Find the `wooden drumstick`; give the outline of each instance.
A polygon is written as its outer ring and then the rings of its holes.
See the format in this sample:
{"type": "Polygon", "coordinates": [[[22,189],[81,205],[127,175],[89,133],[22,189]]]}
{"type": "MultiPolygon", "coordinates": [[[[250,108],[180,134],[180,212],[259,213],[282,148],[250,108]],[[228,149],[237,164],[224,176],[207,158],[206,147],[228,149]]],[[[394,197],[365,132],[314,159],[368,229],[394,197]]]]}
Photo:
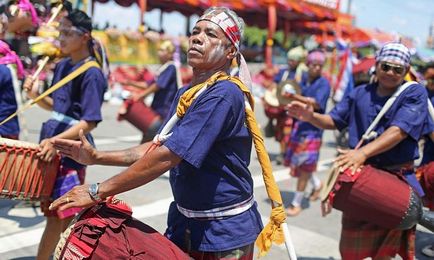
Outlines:
{"type": "MultiPolygon", "coordinates": [[[[31,77],[32,83],[32,85],[34,81],[38,79],[39,75],[42,71],[44,67],[45,67],[49,60],[49,57],[47,56],[45,56],[43,60],[39,62],[38,67],[35,72],[31,77]]],[[[29,91],[31,90],[26,88],[24,89],[26,92],[29,91]]]]}
{"type": "Polygon", "coordinates": [[[52,15],[47,22],[46,25],[50,25],[59,14],[61,11],[63,7],[63,4],[59,4],[57,7],[57,8],[53,13],[52,15]]]}

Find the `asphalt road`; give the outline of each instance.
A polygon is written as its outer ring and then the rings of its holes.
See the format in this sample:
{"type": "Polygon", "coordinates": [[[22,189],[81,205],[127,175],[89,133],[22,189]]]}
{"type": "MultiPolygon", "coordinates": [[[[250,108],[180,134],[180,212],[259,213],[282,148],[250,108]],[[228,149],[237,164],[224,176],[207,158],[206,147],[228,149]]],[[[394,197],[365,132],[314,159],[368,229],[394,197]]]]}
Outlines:
{"type": "MultiPolygon", "coordinates": [[[[295,250],[299,259],[340,259],[338,248],[340,233],[340,212],[335,210],[326,217],[321,217],[319,202],[309,203],[307,199],[303,201],[304,209],[298,217],[289,217],[287,221],[295,250]]],[[[45,222],[44,218],[38,208],[30,207],[20,207],[19,201],[6,200],[2,199],[0,203],[0,259],[34,259],[39,241],[45,222]]],[[[163,234],[166,224],[166,212],[172,199],[168,178],[166,174],[147,185],[119,195],[121,199],[133,206],[134,216],[163,234]]],[[[117,122],[116,117],[118,105],[105,103],[103,108],[104,120],[93,133],[99,150],[113,150],[131,147],[139,142],[141,138],[140,132],[126,122],[117,122]]],[[[270,214],[270,206],[263,183],[259,166],[256,155],[252,155],[252,162],[250,168],[255,180],[255,198],[258,203],[260,212],[265,222],[270,214]]],[[[37,143],[41,123],[49,117],[48,113],[39,108],[35,107],[27,111],[24,116],[28,135],[22,134],[21,139],[37,143]]],[[[318,176],[324,180],[335,154],[334,138],[332,131],[325,131],[319,166],[318,176]]],[[[273,162],[273,170],[275,177],[278,182],[285,205],[289,204],[293,196],[296,180],[289,177],[289,170],[277,165],[273,162]]],[[[102,181],[122,171],[123,167],[90,166],[87,171],[86,182],[91,183],[102,181]]],[[[418,228],[417,239],[417,250],[430,243],[434,243],[434,235],[422,228],[418,228]]],[[[288,259],[284,246],[273,246],[270,253],[262,259],[288,259]]],[[[276,157],[278,150],[278,144],[271,138],[265,138],[266,146],[272,160],[276,157]]],[[[258,105],[256,111],[259,123],[263,126],[266,122],[262,107],[258,105]]],[[[311,190],[311,186],[306,189],[306,197],[311,190]]],[[[418,254],[418,259],[429,259],[423,257],[418,254]]]]}

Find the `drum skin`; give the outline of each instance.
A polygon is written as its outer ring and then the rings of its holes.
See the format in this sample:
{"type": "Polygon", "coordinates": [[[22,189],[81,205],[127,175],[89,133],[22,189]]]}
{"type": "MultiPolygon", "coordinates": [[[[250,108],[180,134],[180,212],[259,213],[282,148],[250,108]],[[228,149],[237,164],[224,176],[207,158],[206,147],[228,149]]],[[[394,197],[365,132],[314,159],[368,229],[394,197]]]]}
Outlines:
{"type": "Polygon", "coordinates": [[[55,182],[60,162],[60,156],[56,155],[50,163],[41,160],[35,155],[39,150],[39,145],[5,138],[0,138],[0,198],[16,199],[23,200],[46,200],[50,199],[55,182]]]}
{"type": "MultiPolygon", "coordinates": [[[[332,196],[332,203],[333,207],[341,211],[347,216],[357,220],[366,221],[377,225],[386,228],[394,229],[399,228],[401,224],[407,216],[408,210],[411,206],[412,189],[403,179],[396,175],[367,165],[362,168],[360,174],[354,182],[348,174],[340,174],[334,187],[335,196],[332,196]]],[[[418,219],[413,222],[417,223],[418,219]]]]}

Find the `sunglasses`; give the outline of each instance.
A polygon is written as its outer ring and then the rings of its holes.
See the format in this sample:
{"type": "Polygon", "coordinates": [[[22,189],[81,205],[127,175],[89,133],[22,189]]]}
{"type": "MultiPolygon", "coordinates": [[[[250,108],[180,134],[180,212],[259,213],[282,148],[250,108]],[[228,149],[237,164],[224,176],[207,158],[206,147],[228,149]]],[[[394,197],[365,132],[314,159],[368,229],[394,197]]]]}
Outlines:
{"type": "Polygon", "coordinates": [[[404,73],[405,69],[405,67],[404,66],[388,63],[381,63],[380,66],[381,70],[385,71],[383,72],[388,72],[390,70],[394,70],[392,71],[396,74],[402,75],[404,73]]]}

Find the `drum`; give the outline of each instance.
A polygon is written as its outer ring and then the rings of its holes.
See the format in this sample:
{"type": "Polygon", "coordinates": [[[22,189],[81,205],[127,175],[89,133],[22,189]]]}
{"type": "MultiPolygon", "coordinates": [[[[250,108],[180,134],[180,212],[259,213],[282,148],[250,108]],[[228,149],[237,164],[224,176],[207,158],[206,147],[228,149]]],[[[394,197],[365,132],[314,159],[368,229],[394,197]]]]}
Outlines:
{"type": "Polygon", "coordinates": [[[161,122],[160,116],[149,107],[145,105],[142,101],[138,101],[126,100],[124,104],[125,111],[118,113],[118,120],[126,120],[138,129],[145,135],[149,131],[151,130],[156,132],[158,129],[161,122]]]}
{"type": "Polygon", "coordinates": [[[90,208],[84,210],[74,219],[70,225],[63,233],[56,247],[54,255],[54,259],[160,259],[190,259],[186,254],[168,239],[149,226],[132,217],[132,212],[130,207],[123,202],[109,197],[106,202],[102,202],[90,208]]]}
{"type": "Polygon", "coordinates": [[[275,88],[270,89],[272,90],[268,89],[264,92],[264,111],[267,117],[271,119],[276,118],[282,117],[282,114],[283,116],[285,111],[284,109],[280,107],[279,102],[277,98],[277,92],[276,88],[275,88]]]}
{"type": "Polygon", "coordinates": [[[0,197],[4,198],[24,200],[48,200],[51,196],[60,162],[60,157],[56,156],[52,162],[48,163],[38,159],[36,155],[38,151],[39,145],[10,139],[0,138],[0,197]]]}
{"type": "Polygon", "coordinates": [[[424,165],[418,168],[417,167],[416,174],[423,189],[425,193],[424,201],[427,202],[429,208],[434,209],[434,162],[430,162],[430,163],[424,165]]]}
{"type": "Polygon", "coordinates": [[[343,212],[347,216],[357,220],[369,222],[388,229],[408,229],[414,226],[422,219],[423,215],[421,199],[405,181],[402,176],[385,171],[367,165],[363,167],[353,177],[349,169],[340,174],[335,167],[325,184],[322,193],[322,200],[326,203],[330,203],[333,207],[343,212]]]}

